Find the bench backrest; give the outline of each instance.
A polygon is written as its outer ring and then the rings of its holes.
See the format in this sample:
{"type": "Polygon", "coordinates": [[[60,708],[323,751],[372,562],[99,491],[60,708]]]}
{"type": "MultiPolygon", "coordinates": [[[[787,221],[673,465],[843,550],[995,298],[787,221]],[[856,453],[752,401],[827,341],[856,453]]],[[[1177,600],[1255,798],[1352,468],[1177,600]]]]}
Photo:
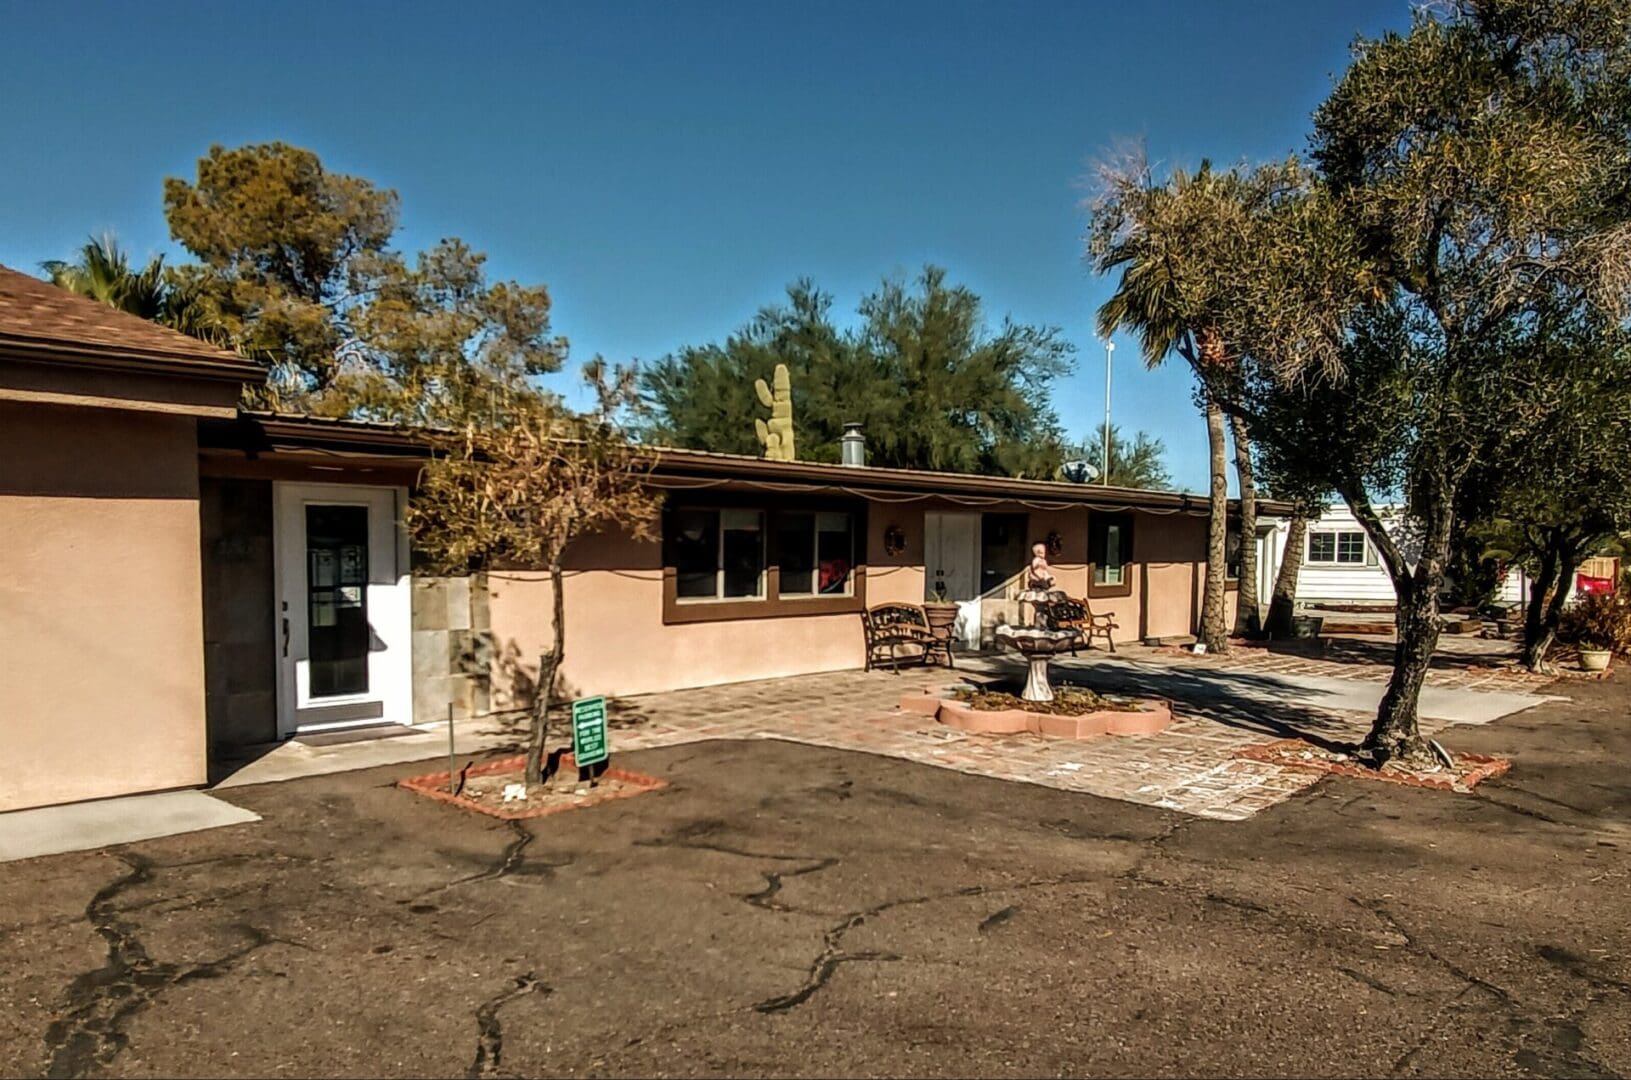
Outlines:
{"type": "Polygon", "coordinates": [[[902,624],[906,624],[927,629],[929,624],[922,606],[903,603],[889,603],[874,606],[866,611],[866,620],[869,628],[881,631],[902,624]]]}

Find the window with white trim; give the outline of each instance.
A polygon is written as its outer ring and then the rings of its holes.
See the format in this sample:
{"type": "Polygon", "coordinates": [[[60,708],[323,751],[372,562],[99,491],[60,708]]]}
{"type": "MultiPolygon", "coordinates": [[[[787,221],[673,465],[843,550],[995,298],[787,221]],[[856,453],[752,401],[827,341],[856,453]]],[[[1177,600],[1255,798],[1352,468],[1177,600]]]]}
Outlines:
{"type": "Polygon", "coordinates": [[[1312,530],[1308,535],[1306,562],[1312,565],[1342,565],[1346,566],[1375,565],[1365,534],[1362,530],[1312,530]]]}
{"type": "Polygon", "coordinates": [[[765,596],[764,514],[757,510],[684,508],[673,512],[671,538],[675,569],[675,593],[679,600],[756,599],[765,596]]]}
{"type": "Polygon", "coordinates": [[[845,596],[853,593],[854,538],[851,514],[841,512],[818,511],[781,511],[774,514],[774,521],[780,597],[817,596],[845,596]]]}
{"type": "Polygon", "coordinates": [[[680,604],[713,601],[798,601],[855,596],[856,568],[856,517],[844,511],[698,507],[674,507],[666,517],[666,540],[673,570],[674,600],[680,604]]]}

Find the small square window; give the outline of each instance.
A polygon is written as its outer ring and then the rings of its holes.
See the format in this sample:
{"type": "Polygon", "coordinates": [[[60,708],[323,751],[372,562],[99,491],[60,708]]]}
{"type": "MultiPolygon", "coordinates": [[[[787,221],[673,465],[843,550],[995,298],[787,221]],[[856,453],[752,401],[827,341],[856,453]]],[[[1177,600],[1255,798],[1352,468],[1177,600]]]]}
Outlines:
{"type": "Polygon", "coordinates": [[[1116,587],[1129,584],[1128,572],[1132,553],[1132,532],[1130,516],[1122,514],[1094,514],[1089,518],[1089,557],[1092,564],[1092,584],[1096,586],[1116,587]]]}
{"type": "Polygon", "coordinates": [[[1367,560],[1367,549],[1365,533],[1357,530],[1323,530],[1310,533],[1308,539],[1307,562],[1313,564],[1336,565],[1363,565],[1367,560]]]}
{"type": "Polygon", "coordinates": [[[1363,533],[1357,532],[1344,532],[1337,535],[1336,561],[1340,563],[1353,564],[1362,564],[1365,560],[1365,538],[1363,533]]]}

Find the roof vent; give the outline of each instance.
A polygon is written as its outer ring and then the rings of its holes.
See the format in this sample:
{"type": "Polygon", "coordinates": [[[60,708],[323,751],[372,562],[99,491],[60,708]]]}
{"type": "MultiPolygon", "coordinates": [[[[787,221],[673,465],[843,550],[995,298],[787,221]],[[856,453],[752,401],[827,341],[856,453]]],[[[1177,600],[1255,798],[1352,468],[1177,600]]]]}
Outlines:
{"type": "Polygon", "coordinates": [[[840,462],[846,466],[864,466],[866,462],[865,440],[859,423],[846,423],[840,439],[840,462]]]}

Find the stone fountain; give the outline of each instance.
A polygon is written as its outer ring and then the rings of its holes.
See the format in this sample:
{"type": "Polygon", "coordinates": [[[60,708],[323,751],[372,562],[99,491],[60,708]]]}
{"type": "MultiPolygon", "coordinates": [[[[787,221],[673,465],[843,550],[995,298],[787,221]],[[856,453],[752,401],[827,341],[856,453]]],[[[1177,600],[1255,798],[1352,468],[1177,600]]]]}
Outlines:
{"type": "Polygon", "coordinates": [[[1081,642],[1081,632],[1074,628],[1056,629],[1053,613],[1055,607],[1068,601],[1063,590],[1023,590],[1015,597],[1021,606],[1021,618],[1027,605],[1031,608],[1031,625],[999,625],[993,630],[996,643],[1011,648],[1026,658],[1029,670],[1026,683],[1020,696],[1025,700],[1047,702],[1055,699],[1049,680],[1048,665],[1053,657],[1078,647],[1081,642]]]}

